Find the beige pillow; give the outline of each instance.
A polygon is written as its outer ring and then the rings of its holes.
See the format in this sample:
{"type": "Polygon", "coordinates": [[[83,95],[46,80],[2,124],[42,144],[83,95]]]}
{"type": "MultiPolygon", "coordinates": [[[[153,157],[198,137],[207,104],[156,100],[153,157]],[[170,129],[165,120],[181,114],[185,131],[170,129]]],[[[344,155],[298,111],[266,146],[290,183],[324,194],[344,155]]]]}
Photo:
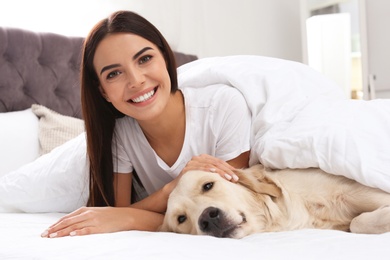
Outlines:
{"type": "Polygon", "coordinates": [[[31,108],[33,113],[39,118],[39,129],[38,135],[40,146],[40,155],[48,153],[53,149],[69,140],[74,138],[80,134],[84,131],[84,121],[80,119],[68,116],[63,115],[56,112],[41,105],[33,104],[31,108]]]}

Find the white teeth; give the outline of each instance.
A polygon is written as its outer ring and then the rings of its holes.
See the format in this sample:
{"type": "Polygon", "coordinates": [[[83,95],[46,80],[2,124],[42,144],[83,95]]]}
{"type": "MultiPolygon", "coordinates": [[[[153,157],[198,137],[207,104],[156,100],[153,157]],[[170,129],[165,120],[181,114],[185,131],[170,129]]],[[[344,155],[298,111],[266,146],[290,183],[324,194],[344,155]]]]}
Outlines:
{"type": "Polygon", "coordinates": [[[138,97],[134,99],[131,99],[132,102],[137,103],[143,102],[149,99],[154,95],[155,91],[156,90],[153,90],[149,92],[144,94],[144,95],[138,97]]]}

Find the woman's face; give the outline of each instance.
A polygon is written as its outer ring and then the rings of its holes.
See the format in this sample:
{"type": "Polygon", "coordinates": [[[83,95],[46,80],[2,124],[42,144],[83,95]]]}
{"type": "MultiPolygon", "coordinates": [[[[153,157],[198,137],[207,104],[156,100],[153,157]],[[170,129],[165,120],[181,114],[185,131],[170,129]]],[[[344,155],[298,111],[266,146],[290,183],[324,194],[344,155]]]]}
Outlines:
{"type": "Polygon", "coordinates": [[[94,67],[100,82],[100,90],[107,101],[112,103],[115,108],[124,114],[134,118],[139,121],[153,120],[159,116],[165,108],[169,101],[171,88],[170,78],[167,69],[165,60],[158,47],[151,42],[137,35],[126,33],[117,33],[109,35],[101,41],[97,47],[93,61],[94,67]]]}

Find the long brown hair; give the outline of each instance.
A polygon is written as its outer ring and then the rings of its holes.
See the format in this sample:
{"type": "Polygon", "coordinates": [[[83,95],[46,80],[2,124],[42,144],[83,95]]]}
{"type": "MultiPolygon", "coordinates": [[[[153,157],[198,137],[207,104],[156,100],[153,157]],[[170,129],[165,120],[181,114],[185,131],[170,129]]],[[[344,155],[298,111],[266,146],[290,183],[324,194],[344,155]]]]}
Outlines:
{"type": "Polygon", "coordinates": [[[99,89],[99,81],[93,64],[93,60],[97,46],[108,34],[121,33],[131,33],[142,37],[156,45],[164,56],[171,83],[171,93],[175,93],[178,88],[176,66],[173,53],[169,45],[157,28],[144,18],[137,14],[129,11],[118,11],[96,24],[85,40],[84,44],[81,68],[81,97],[83,117],[85,124],[87,139],[87,149],[90,165],[90,182],[89,186],[90,192],[88,206],[114,206],[115,202],[113,178],[113,147],[115,119],[125,116],[110,103],[104,99],[99,89]]]}

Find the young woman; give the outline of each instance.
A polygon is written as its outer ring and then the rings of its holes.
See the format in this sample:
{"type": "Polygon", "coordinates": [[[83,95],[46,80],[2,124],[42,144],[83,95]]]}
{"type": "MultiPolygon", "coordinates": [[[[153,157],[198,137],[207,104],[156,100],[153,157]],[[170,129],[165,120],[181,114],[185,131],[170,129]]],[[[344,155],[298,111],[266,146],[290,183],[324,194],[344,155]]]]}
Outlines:
{"type": "Polygon", "coordinates": [[[92,30],[85,41],[81,68],[82,72],[82,80],[81,84],[83,115],[85,121],[87,140],[87,149],[90,165],[90,195],[87,207],[81,208],[65,216],[43,233],[42,237],[56,237],[81,235],[129,230],[156,230],[162,222],[168,197],[181,175],[190,170],[198,169],[214,172],[231,181],[237,181],[237,177],[232,170],[248,166],[249,152],[250,113],[243,97],[236,89],[222,85],[214,85],[203,88],[192,88],[178,89],[176,69],[173,53],[165,39],[155,27],[141,16],[128,11],[119,11],[98,23],[92,30]],[[142,184],[148,196],[134,203],[134,191],[139,186],[137,180],[142,184]]]}

